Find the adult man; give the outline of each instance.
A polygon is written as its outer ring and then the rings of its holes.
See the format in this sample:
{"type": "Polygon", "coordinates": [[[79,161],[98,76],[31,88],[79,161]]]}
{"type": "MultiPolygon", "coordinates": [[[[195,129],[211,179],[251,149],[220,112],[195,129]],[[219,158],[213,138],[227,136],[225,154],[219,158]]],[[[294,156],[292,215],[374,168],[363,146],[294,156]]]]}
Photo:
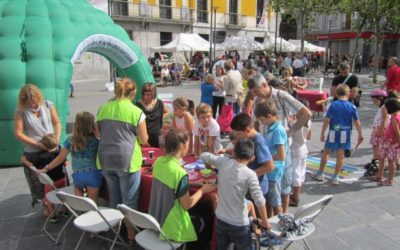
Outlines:
{"type": "Polygon", "coordinates": [[[398,61],[397,57],[390,57],[388,61],[388,70],[386,76],[386,80],[383,86],[384,89],[385,87],[387,92],[394,91],[398,91],[396,92],[400,93],[400,68],[398,65],[398,61]]]}
{"type": "Polygon", "coordinates": [[[340,84],[346,84],[350,89],[350,94],[349,101],[350,101],[358,107],[359,105],[357,102],[356,98],[358,97],[359,93],[359,88],[358,77],[355,75],[350,73],[350,66],[347,62],[343,62],[339,64],[339,75],[336,76],[333,80],[331,86],[331,96],[335,96],[336,94],[336,87],[340,84]]]}
{"type": "Polygon", "coordinates": [[[224,89],[226,92],[227,100],[233,102],[234,112],[235,115],[239,113],[240,111],[240,107],[244,100],[244,93],[243,82],[242,77],[239,71],[234,69],[234,65],[232,61],[233,60],[227,60],[224,65],[225,70],[227,73],[226,77],[224,79],[224,89]]]}
{"type": "Polygon", "coordinates": [[[283,62],[283,67],[291,67],[292,65],[292,60],[291,55],[292,54],[288,53],[285,58],[283,62]]]}
{"type": "Polygon", "coordinates": [[[311,111],[287,92],[275,89],[269,86],[265,78],[260,74],[256,74],[253,78],[249,79],[248,84],[248,88],[256,98],[264,99],[272,98],[274,100],[278,110],[281,121],[285,128],[289,129],[289,136],[292,131],[296,131],[306,124],[310,120],[311,116],[311,111]],[[289,127],[287,117],[296,115],[297,120],[295,124],[289,127]]]}
{"type": "Polygon", "coordinates": [[[293,76],[303,77],[303,70],[304,66],[303,62],[300,58],[300,56],[296,56],[295,60],[293,62],[293,76]]]}

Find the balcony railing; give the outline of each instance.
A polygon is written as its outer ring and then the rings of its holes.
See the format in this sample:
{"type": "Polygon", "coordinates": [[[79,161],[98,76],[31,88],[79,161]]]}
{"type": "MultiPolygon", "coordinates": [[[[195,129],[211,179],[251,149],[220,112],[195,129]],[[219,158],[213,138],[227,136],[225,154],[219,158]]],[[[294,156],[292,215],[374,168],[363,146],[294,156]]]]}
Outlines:
{"type": "Polygon", "coordinates": [[[161,21],[185,23],[194,23],[193,11],[186,7],[178,8],[170,6],[164,5],[150,5],[146,2],[140,3],[135,3],[124,1],[111,1],[111,16],[116,19],[138,19],[152,21],[161,21]]]}
{"type": "Polygon", "coordinates": [[[241,28],[246,26],[246,16],[241,15],[237,13],[229,13],[225,14],[225,25],[229,27],[236,28],[234,27],[241,28]]]}

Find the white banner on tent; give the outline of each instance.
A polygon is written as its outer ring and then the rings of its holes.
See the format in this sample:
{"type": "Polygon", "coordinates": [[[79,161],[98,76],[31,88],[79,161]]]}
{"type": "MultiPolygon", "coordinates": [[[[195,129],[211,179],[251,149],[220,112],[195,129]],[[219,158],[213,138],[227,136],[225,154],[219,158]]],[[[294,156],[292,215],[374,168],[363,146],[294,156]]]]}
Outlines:
{"type": "Polygon", "coordinates": [[[116,38],[108,35],[100,34],[96,34],[87,38],[80,43],[77,48],[71,60],[72,65],[76,61],[86,52],[92,52],[97,53],[111,59],[115,63],[122,69],[127,68],[134,64],[138,61],[138,57],[130,47],[123,42],[116,38]]]}

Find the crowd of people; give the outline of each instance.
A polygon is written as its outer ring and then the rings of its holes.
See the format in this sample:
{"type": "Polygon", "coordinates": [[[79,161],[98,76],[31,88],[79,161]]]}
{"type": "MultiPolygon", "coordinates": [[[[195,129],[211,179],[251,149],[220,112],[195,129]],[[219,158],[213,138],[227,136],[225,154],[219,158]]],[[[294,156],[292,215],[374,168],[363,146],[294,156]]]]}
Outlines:
{"type": "MultiPolygon", "coordinates": [[[[76,195],[86,195],[97,202],[102,181],[104,176],[110,197],[109,206],[115,209],[120,202],[138,210],[142,160],[142,145],[164,149],[165,155],[158,157],[153,166],[153,181],[150,200],[149,212],[160,224],[167,238],[179,242],[197,241],[196,230],[187,211],[196,204],[204,194],[217,189],[217,184],[206,183],[193,194],[189,193],[190,182],[187,174],[180,164],[184,156],[193,155],[211,167],[218,169],[218,199],[216,206],[217,243],[219,249],[225,249],[232,242],[240,249],[251,249],[251,228],[248,216],[256,205],[262,227],[269,228],[268,218],[288,211],[289,206],[299,206],[306,171],[307,143],[311,137],[311,112],[304,103],[296,99],[296,90],[306,88],[293,80],[292,74],[300,75],[300,57],[293,61],[289,58],[283,58],[282,78],[278,79],[268,70],[261,70],[257,64],[250,63],[240,73],[231,59],[216,67],[215,75],[207,74],[201,86],[201,102],[197,106],[185,97],[177,97],[173,102],[173,110],[169,110],[157,96],[156,86],[151,83],[143,84],[140,100],[135,101],[136,85],[132,80],[122,79],[115,85],[115,97],[100,107],[96,117],[88,112],[83,111],[77,114],[72,135],[65,140],[60,148],[61,126],[55,106],[47,100],[35,85],[27,84],[20,90],[18,108],[15,114],[15,135],[24,145],[24,154],[21,160],[26,167],[35,166],[39,172],[46,173],[60,186],[65,185],[63,170],[67,156],[71,152],[74,188],[76,195]],[[231,145],[224,148],[221,142],[222,127],[219,121],[225,107],[231,110],[229,119],[231,145]]],[[[324,180],[324,169],[330,152],[336,152],[336,169],[331,181],[333,185],[339,185],[339,176],[346,152],[351,149],[351,133],[354,124],[358,134],[358,145],[364,140],[356,106],[359,105],[360,91],[357,76],[351,73],[349,65],[344,62],[339,65],[340,74],[332,81],[331,98],[325,101],[327,105],[321,132],[320,139],[324,144],[319,171],[311,175],[318,180],[324,180]]],[[[397,58],[393,57],[383,90],[372,91],[371,99],[378,108],[374,122],[371,143],[374,149],[374,163],[379,162],[379,172],[370,178],[380,185],[393,185],[397,159],[400,155],[400,102],[397,93],[400,89],[400,71],[397,65],[397,58]],[[389,164],[388,178],[384,178],[385,159],[389,164]]],[[[35,173],[28,168],[23,168],[32,194],[33,204],[44,198],[45,189],[39,182],[35,173]]],[[[126,222],[128,240],[134,241],[135,230],[126,222]]],[[[45,203],[44,215],[48,216],[52,206],[45,203]]]]}

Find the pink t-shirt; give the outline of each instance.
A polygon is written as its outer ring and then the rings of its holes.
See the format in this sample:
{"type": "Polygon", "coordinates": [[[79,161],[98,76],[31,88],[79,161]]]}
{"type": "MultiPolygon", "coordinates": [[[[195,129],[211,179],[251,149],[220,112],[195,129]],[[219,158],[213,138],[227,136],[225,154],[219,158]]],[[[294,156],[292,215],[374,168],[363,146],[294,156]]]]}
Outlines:
{"type": "MultiPolygon", "coordinates": [[[[393,142],[397,141],[396,140],[395,137],[394,128],[391,119],[390,122],[387,129],[385,133],[385,139],[389,140],[393,142]]],[[[398,114],[398,115],[394,117],[394,119],[396,119],[398,124],[400,124],[400,114],[398,114]]],[[[391,118],[392,120],[393,118],[391,118]]]]}

